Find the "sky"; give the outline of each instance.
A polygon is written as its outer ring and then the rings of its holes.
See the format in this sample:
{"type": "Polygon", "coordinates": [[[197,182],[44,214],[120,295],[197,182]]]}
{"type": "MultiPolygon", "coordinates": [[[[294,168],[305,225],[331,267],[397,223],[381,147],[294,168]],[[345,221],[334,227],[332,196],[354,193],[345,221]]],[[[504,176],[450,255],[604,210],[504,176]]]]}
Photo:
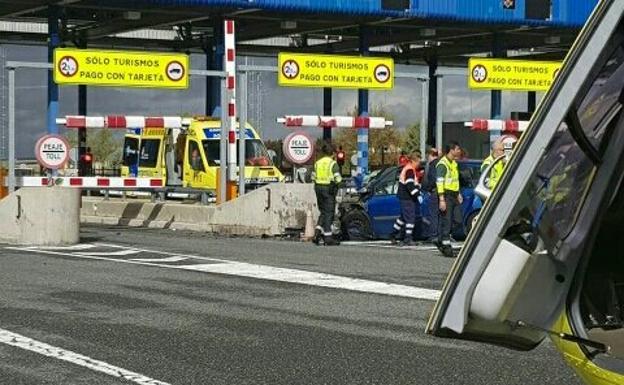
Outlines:
{"type": "MultiPolygon", "coordinates": [[[[177,116],[181,114],[203,115],[205,111],[205,80],[201,77],[191,77],[190,86],[188,90],[170,90],[94,87],[88,87],[88,114],[101,116],[111,114],[158,116],[177,116]]],[[[295,88],[277,86],[277,73],[259,72],[249,74],[248,95],[248,117],[251,124],[258,129],[264,139],[282,139],[291,131],[276,123],[276,117],[299,114],[322,115],[322,88],[295,88]]],[[[46,133],[47,75],[43,70],[23,69],[16,72],[16,152],[19,159],[34,158],[34,146],[37,139],[46,133]]],[[[369,106],[382,106],[394,119],[395,127],[402,129],[420,121],[422,99],[421,94],[422,83],[413,79],[397,78],[392,91],[370,91],[369,106]]],[[[466,121],[475,118],[488,118],[490,109],[490,93],[486,91],[472,91],[468,89],[466,76],[444,76],[444,122],[466,121]]],[[[0,45],[0,94],[2,101],[0,108],[0,159],[7,159],[7,84],[3,61],[26,61],[45,62],[47,58],[47,48],[38,46],[0,45]]],[[[332,110],[334,115],[345,115],[357,105],[357,90],[333,90],[332,110]]],[[[78,103],[76,86],[61,86],[60,90],[59,107],[60,116],[77,114],[78,103]]],[[[527,104],[526,93],[503,92],[503,117],[509,117],[510,111],[525,111],[527,104]]],[[[276,58],[254,57],[238,57],[239,63],[277,66],[276,58]]],[[[427,73],[426,67],[397,65],[395,72],[427,73]]],[[[191,69],[205,69],[205,58],[200,55],[191,55],[191,69]]],[[[307,128],[312,135],[321,136],[323,131],[318,128],[307,128]]]]}

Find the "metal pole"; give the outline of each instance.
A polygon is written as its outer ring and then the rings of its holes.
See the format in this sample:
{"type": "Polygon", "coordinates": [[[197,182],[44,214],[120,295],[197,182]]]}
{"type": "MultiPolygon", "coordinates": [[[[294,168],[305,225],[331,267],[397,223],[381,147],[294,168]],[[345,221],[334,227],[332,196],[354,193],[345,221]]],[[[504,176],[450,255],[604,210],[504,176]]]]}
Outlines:
{"type": "Polygon", "coordinates": [[[444,96],[443,98],[444,84],[443,86],[444,79],[442,75],[437,75],[437,96],[437,103],[436,110],[437,108],[436,127],[436,148],[443,149],[443,130],[444,108],[444,96]]]}
{"type": "MultiPolygon", "coordinates": [[[[491,90],[491,108],[490,115],[491,119],[501,119],[502,109],[502,90],[491,90]]],[[[506,52],[503,48],[503,43],[501,35],[497,34],[493,34],[493,38],[492,57],[497,58],[506,57],[506,52]]],[[[501,130],[493,130],[488,133],[490,133],[490,143],[493,143],[497,138],[501,136],[501,130]]]]}
{"type": "MultiPolygon", "coordinates": [[[[48,134],[58,134],[59,130],[56,124],[56,120],[58,113],[58,104],[59,92],[58,85],[54,82],[53,75],[53,70],[51,69],[48,73],[48,99],[47,130],[48,134]]],[[[49,6],[48,27],[49,34],[48,51],[48,62],[53,64],[54,51],[60,44],[60,39],[58,27],[58,16],[59,12],[58,7],[54,6],[49,6]]]]}
{"type": "Polygon", "coordinates": [[[8,68],[8,135],[8,146],[9,144],[8,155],[9,168],[8,177],[8,185],[9,193],[15,192],[15,165],[16,161],[15,154],[15,68],[8,68]]]}
{"type": "Polygon", "coordinates": [[[437,138],[435,138],[437,123],[437,115],[438,97],[436,75],[438,68],[437,58],[433,57],[428,62],[429,66],[428,99],[428,107],[427,136],[428,144],[437,147],[437,138]]]}
{"type": "MultiPolygon", "coordinates": [[[[327,88],[323,88],[323,115],[328,116],[332,116],[332,88],[327,88]]],[[[323,127],[323,139],[328,142],[332,140],[332,127],[323,127]]]]}
{"type": "Polygon", "coordinates": [[[225,91],[226,87],[226,78],[221,78],[221,88],[222,92],[220,93],[222,109],[220,109],[221,115],[221,127],[219,167],[220,171],[219,190],[219,195],[221,199],[220,203],[227,201],[226,197],[227,169],[226,164],[227,166],[228,132],[228,126],[226,122],[228,118],[227,109],[222,107],[227,105],[227,96],[225,91]]]}
{"type": "MultiPolygon", "coordinates": [[[[357,130],[357,154],[358,164],[357,169],[356,184],[358,188],[362,186],[365,175],[368,173],[368,161],[369,143],[368,128],[358,127],[357,130]]],[[[368,116],[369,93],[367,89],[358,89],[358,115],[364,117],[368,116]]],[[[360,26],[360,54],[363,56],[369,56],[369,51],[368,32],[365,26],[360,26]]]]}
{"type": "Polygon", "coordinates": [[[429,81],[421,80],[421,93],[422,101],[421,110],[420,133],[420,148],[423,159],[426,159],[426,145],[427,135],[427,124],[428,106],[429,102],[428,97],[428,87],[429,81]]]}
{"type": "Polygon", "coordinates": [[[245,72],[240,73],[239,84],[240,90],[239,94],[240,101],[239,103],[240,107],[239,130],[239,194],[241,195],[245,194],[245,175],[246,153],[246,129],[248,108],[247,107],[248,102],[247,99],[247,73],[245,72]]]}
{"type": "Polygon", "coordinates": [[[532,115],[536,108],[536,92],[534,91],[529,91],[527,97],[527,111],[532,115]]]}

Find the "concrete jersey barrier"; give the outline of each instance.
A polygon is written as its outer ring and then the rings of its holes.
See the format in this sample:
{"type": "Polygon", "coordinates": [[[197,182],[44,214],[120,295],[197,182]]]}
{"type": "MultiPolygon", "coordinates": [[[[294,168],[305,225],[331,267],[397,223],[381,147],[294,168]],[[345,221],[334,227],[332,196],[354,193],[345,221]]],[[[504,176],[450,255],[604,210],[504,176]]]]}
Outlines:
{"type": "Polygon", "coordinates": [[[295,184],[275,183],[260,188],[231,201],[226,202],[218,206],[204,206],[170,202],[156,203],[134,200],[123,201],[84,197],[81,213],[81,222],[92,223],[178,229],[212,232],[223,234],[257,236],[275,236],[284,234],[288,228],[304,230],[307,210],[312,211],[315,222],[318,215],[313,184],[295,184]]]}
{"type": "Polygon", "coordinates": [[[0,242],[5,243],[27,245],[54,245],[73,244],[79,241],[80,190],[56,187],[24,187],[0,200],[0,242]]]}

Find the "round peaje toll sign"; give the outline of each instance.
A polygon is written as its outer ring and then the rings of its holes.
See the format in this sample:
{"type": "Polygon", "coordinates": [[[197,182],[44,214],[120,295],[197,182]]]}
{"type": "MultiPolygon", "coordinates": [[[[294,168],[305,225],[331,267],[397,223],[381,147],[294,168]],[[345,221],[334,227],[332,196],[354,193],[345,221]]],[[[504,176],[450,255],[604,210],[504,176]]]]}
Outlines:
{"type": "Polygon", "coordinates": [[[289,162],[299,165],[307,163],[312,157],[314,153],[314,143],[311,137],[307,133],[301,132],[294,132],[287,136],[283,145],[283,153],[289,162]]]}
{"type": "Polygon", "coordinates": [[[35,149],[35,154],[37,159],[41,165],[49,169],[58,169],[65,165],[69,158],[70,147],[68,142],[64,137],[57,135],[45,135],[36,142],[35,149]]]}

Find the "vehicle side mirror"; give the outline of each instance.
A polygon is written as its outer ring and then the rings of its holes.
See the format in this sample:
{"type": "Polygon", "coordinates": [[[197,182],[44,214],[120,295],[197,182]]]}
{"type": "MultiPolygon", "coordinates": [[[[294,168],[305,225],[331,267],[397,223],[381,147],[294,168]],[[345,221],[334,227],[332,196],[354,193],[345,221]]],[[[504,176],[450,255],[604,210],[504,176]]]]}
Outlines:
{"type": "Polygon", "coordinates": [[[494,160],[486,169],[482,172],[474,191],[476,195],[480,197],[484,201],[488,199],[492,192],[488,185],[489,177],[494,166],[501,162],[502,162],[506,159],[506,155],[502,155],[494,160]]]}

